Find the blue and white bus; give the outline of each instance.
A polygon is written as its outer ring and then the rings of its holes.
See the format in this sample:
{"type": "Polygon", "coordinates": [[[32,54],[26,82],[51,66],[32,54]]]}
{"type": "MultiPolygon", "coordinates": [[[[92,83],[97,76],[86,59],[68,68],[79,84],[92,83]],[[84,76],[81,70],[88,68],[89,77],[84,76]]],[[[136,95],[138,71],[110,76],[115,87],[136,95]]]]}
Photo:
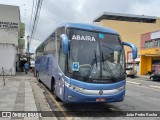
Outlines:
{"type": "Polygon", "coordinates": [[[115,31],[111,29],[93,25],[73,23],[65,23],[58,26],[51,34],[36,50],[36,71],[37,79],[45,84],[53,93],[55,97],[67,103],[72,102],[119,102],[124,100],[125,94],[126,74],[125,67],[126,63],[125,56],[124,45],[130,46],[132,49],[132,57],[134,60],[137,56],[137,48],[133,44],[126,42],[122,42],[119,34],[115,31]]]}

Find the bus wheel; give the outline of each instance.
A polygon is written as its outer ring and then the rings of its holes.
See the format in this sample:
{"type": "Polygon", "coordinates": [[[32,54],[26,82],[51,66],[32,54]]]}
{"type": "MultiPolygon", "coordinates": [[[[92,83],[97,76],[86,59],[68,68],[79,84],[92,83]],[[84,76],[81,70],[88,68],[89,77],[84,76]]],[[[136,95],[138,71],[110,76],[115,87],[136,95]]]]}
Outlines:
{"type": "Polygon", "coordinates": [[[34,72],[34,77],[37,77],[37,70],[34,69],[33,74],[34,72]]]}
{"type": "Polygon", "coordinates": [[[38,82],[42,82],[41,81],[39,77],[39,72],[36,72],[36,77],[38,82]]]}
{"type": "Polygon", "coordinates": [[[53,94],[55,99],[58,101],[59,101],[61,100],[57,97],[56,92],[56,84],[54,78],[52,78],[51,85],[51,90],[53,94]]]}

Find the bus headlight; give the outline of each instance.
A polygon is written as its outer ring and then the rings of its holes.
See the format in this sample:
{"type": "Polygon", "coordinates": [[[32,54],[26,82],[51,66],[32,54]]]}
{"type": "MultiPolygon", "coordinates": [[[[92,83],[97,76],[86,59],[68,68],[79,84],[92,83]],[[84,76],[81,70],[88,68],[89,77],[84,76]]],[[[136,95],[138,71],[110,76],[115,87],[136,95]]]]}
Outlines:
{"type": "Polygon", "coordinates": [[[124,85],[118,88],[119,93],[120,91],[125,90],[125,86],[124,85]]]}
{"type": "Polygon", "coordinates": [[[78,91],[82,91],[84,89],[73,85],[73,90],[78,91]]]}
{"type": "Polygon", "coordinates": [[[76,91],[81,91],[85,89],[83,88],[81,88],[74,85],[68,84],[70,83],[65,82],[65,85],[69,88],[76,91]]]}

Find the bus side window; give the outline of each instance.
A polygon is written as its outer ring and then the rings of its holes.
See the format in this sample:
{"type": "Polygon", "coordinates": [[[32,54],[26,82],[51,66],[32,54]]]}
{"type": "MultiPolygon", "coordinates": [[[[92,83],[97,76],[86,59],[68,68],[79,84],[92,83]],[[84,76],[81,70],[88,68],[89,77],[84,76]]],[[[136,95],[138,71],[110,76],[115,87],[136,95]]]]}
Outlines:
{"type": "Polygon", "coordinates": [[[60,28],[57,34],[57,50],[58,54],[59,58],[58,56],[59,59],[58,60],[59,66],[64,73],[65,73],[65,66],[66,56],[62,51],[62,40],[60,36],[60,35],[65,33],[65,28],[60,28]]]}
{"type": "Polygon", "coordinates": [[[46,44],[45,45],[45,52],[46,54],[53,53],[54,53],[56,48],[55,45],[55,34],[53,33],[50,37],[49,35],[49,39],[48,37],[46,44]]]}

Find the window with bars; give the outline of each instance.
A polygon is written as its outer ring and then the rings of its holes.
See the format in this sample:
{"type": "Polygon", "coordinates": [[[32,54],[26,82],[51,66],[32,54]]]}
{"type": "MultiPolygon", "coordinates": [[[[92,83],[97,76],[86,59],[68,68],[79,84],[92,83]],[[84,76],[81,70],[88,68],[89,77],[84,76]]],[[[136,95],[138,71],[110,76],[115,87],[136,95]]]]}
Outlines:
{"type": "Polygon", "coordinates": [[[160,47],[160,38],[156,39],[154,41],[154,47],[160,47]]]}
{"type": "Polygon", "coordinates": [[[152,48],[152,41],[146,41],[145,44],[145,48],[152,48]]]}

